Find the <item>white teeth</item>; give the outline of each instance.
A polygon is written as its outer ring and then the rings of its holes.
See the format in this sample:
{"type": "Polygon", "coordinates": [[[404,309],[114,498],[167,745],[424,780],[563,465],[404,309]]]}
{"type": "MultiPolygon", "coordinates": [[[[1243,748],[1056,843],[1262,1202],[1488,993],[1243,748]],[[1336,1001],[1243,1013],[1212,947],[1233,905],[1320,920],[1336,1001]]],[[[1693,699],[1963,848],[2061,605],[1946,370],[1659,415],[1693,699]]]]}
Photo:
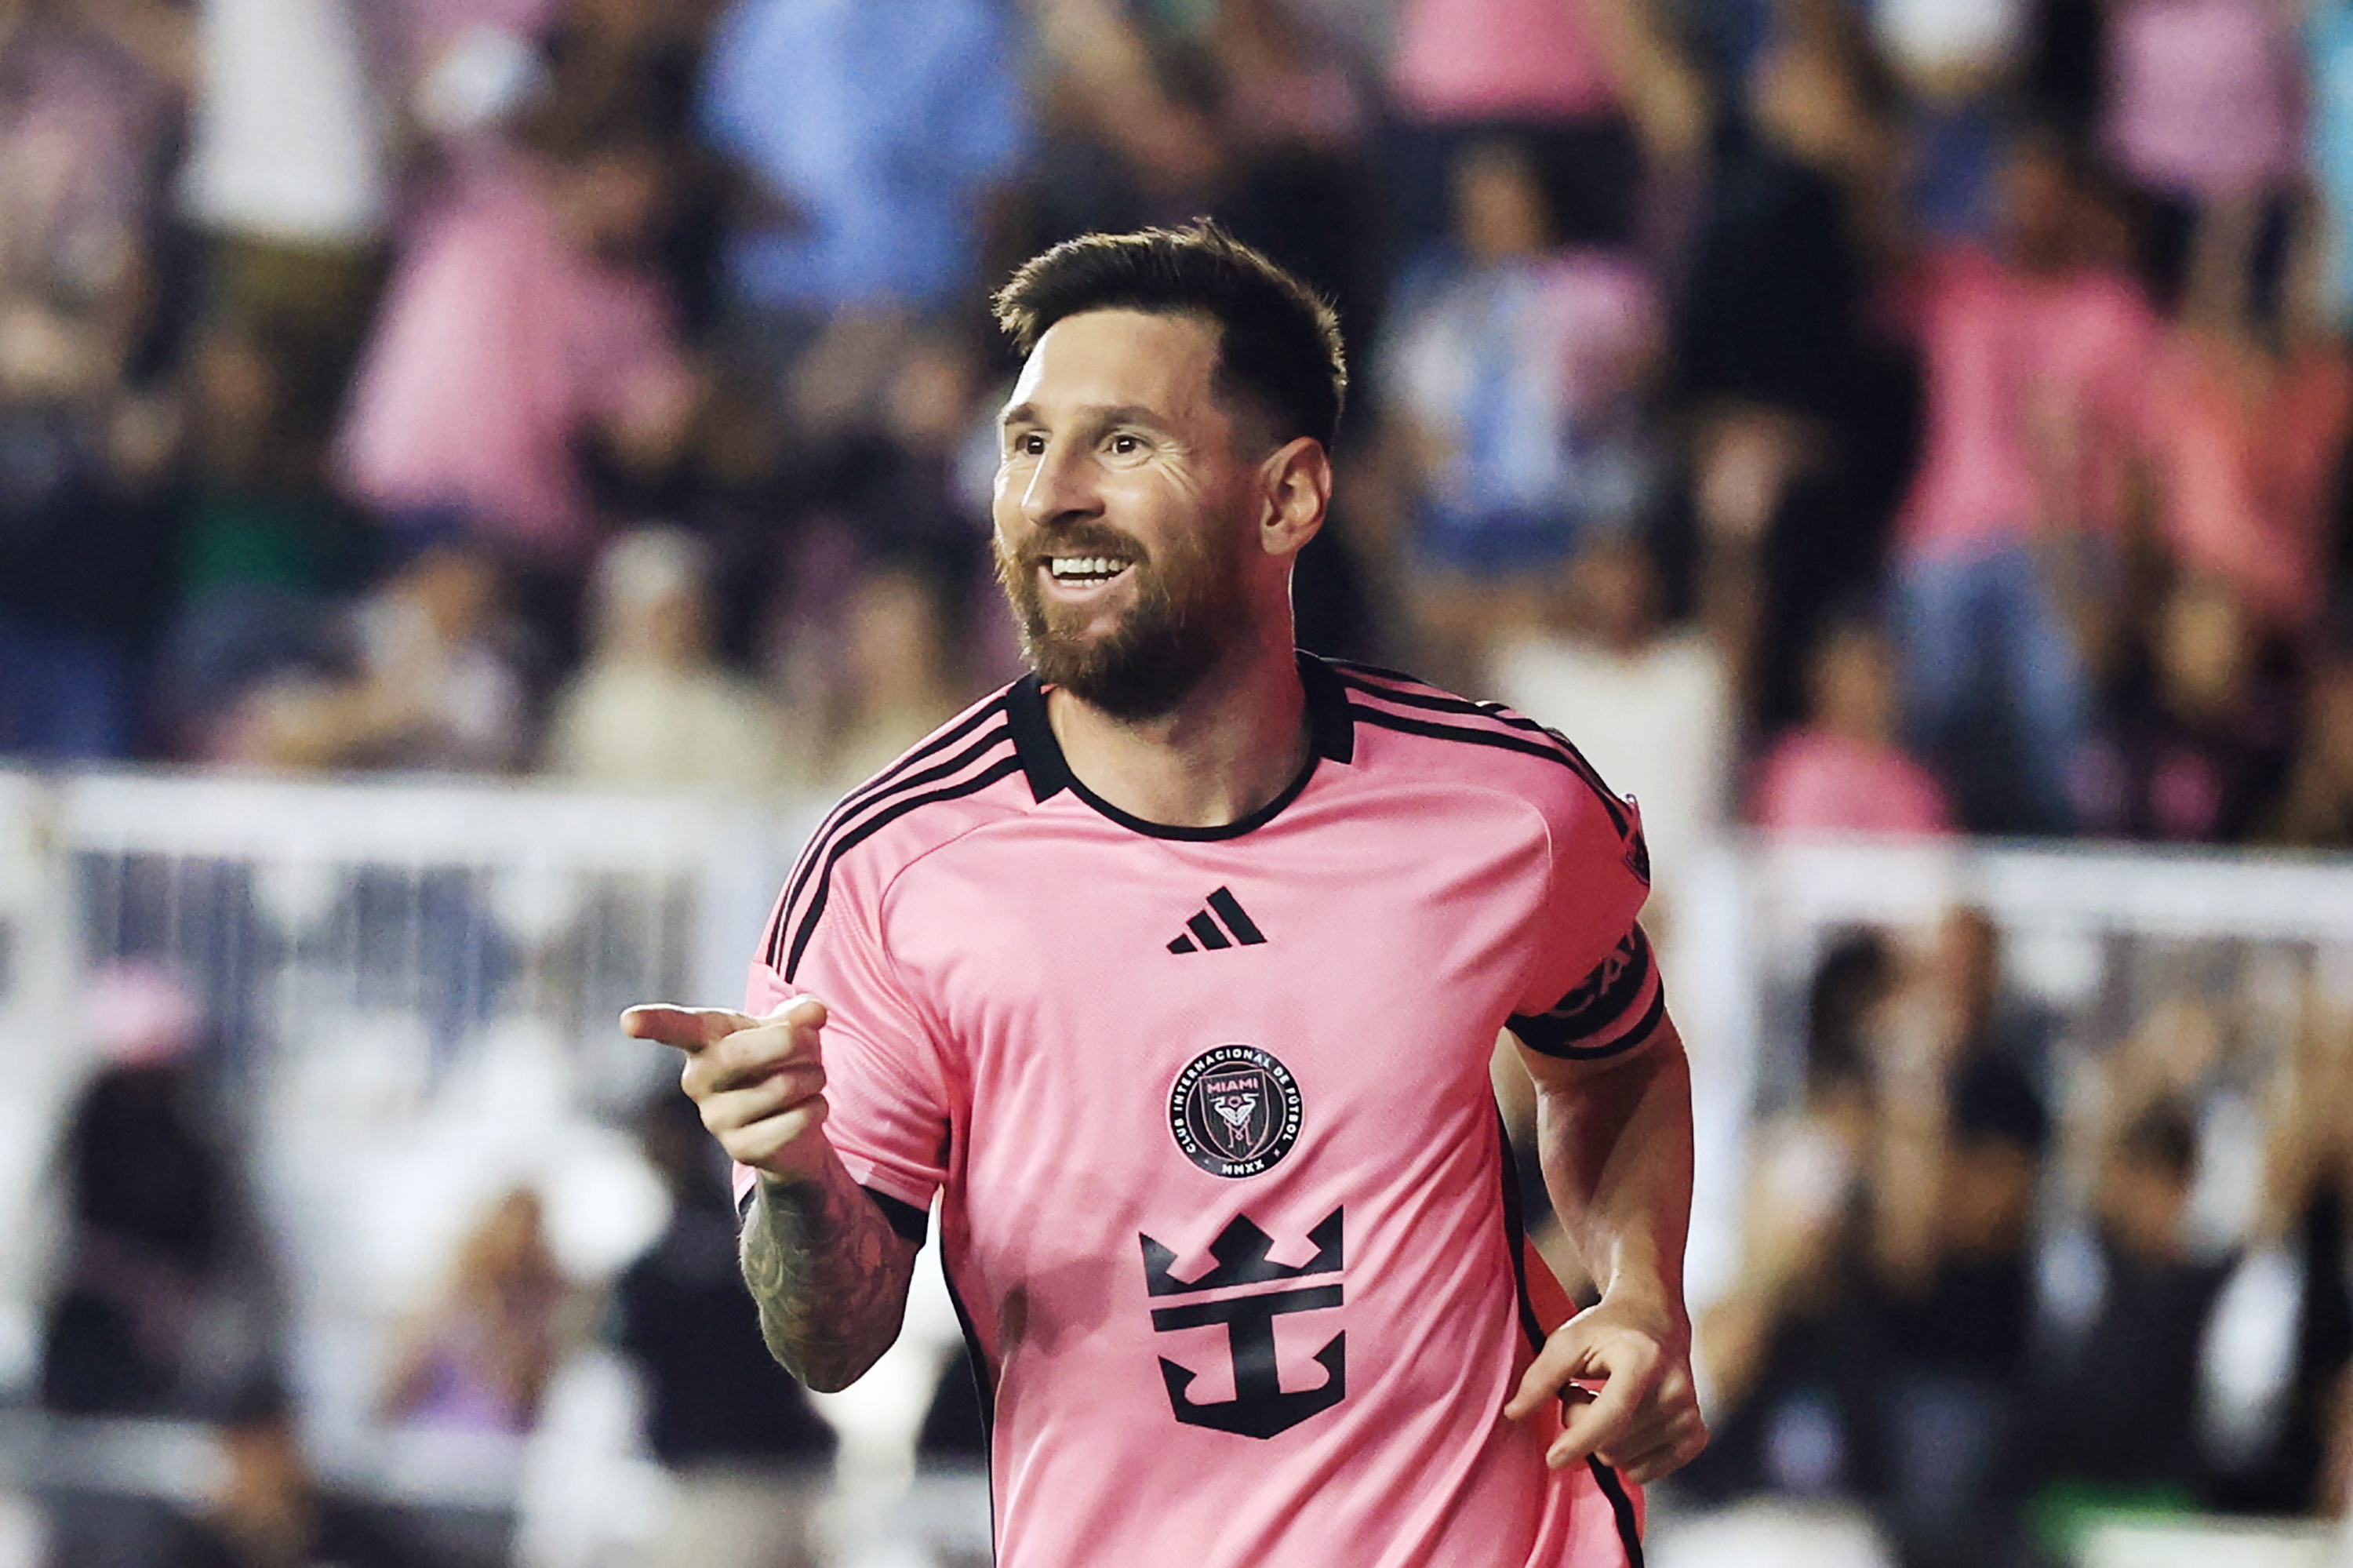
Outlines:
{"type": "Polygon", "coordinates": [[[1126,563],[1105,557],[1053,557],[1049,567],[1057,578],[1090,577],[1109,577],[1124,569],[1126,563]]]}

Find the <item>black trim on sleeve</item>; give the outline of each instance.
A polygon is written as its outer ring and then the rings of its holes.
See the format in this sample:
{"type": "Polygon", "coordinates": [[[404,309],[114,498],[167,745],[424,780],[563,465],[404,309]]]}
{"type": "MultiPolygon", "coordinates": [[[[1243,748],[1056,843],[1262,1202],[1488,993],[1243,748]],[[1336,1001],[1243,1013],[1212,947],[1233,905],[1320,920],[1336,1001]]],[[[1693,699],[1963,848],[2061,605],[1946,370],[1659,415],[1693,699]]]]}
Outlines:
{"type": "MultiPolygon", "coordinates": [[[[928,1212],[872,1188],[861,1186],[860,1190],[873,1202],[895,1234],[919,1247],[924,1244],[928,1235],[928,1212]]],[[[757,1181],[745,1189],[736,1204],[739,1227],[749,1220],[751,1208],[758,1192],[757,1181]]]]}
{"type": "MultiPolygon", "coordinates": [[[[955,727],[906,755],[896,765],[839,802],[805,844],[777,909],[776,920],[765,944],[766,962],[781,972],[786,970],[785,946],[794,913],[813,879],[818,879],[817,899],[821,904],[839,851],[868,836],[878,811],[904,800],[921,787],[936,784],[958,773],[1011,738],[1011,724],[1000,724],[957,754],[911,773],[913,764],[929,761],[961,739],[981,721],[1004,710],[1007,699],[1001,698],[955,727]],[[853,829],[852,823],[863,815],[871,825],[853,829]],[[847,833],[849,843],[839,842],[847,833]]],[[[936,798],[918,795],[918,802],[936,798]]],[[[895,809],[882,821],[900,814],[895,809]]]]}
{"type": "Polygon", "coordinates": [[[1474,702],[1432,689],[1406,690],[1362,678],[1367,673],[1419,685],[1413,678],[1367,667],[1342,665],[1335,668],[1332,677],[1345,689],[1371,698],[1467,722],[1434,722],[1419,720],[1350,701],[1356,717],[1400,733],[1495,747],[1560,763],[1582,779],[1602,805],[1622,837],[1632,824],[1625,805],[1577,748],[1560,733],[1493,702],[1474,702]]]}
{"type": "MultiPolygon", "coordinates": [[[[826,850],[815,891],[794,927],[795,934],[778,971],[789,985],[829,899],[831,870],[843,854],[900,818],[925,806],[965,798],[979,793],[1021,769],[1019,758],[1008,756],[978,774],[953,785],[895,800],[893,804],[833,840],[826,850]]],[[[780,923],[776,939],[782,940],[783,928],[780,923]]]]}
{"type": "MultiPolygon", "coordinates": [[[[1637,924],[1599,966],[1549,1010],[1540,1015],[1512,1015],[1506,1025],[1530,1050],[1555,1056],[1613,1054],[1582,1052],[1579,1045],[1607,1033],[1633,1010],[1653,980],[1653,958],[1646,935],[1637,924]]],[[[1655,1019],[1647,1019],[1611,1045],[1620,1046],[1641,1040],[1655,1026],[1655,1019]]],[[[1661,999],[1654,997],[1652,1012],[1658,1009],[1661,999]]]]}
{"type": "Polygon", "coordinates": [[[860,1188],[881,1212],[893,1231],[902,1239],[920,1247],[926,1241],[928,1234],[928,1212],[871,1187],[860,1188]]]}

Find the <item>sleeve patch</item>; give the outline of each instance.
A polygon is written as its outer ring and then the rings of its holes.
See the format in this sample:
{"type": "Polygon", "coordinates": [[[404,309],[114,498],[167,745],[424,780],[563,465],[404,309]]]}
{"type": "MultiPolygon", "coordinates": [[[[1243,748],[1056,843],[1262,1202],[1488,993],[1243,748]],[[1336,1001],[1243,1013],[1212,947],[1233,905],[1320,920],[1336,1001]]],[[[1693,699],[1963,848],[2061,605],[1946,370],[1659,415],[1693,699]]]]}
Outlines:
{"type": "Polygon", "coordinates": [[[1648,1040],[1664,1012],[1663,990],[1646,935],[1637,924],[1599,966],[1549,1010],[1538,1015],[1512,1015],[1507,1026],[1525,1045],[1540,1054],[1562,1058],[1598,1059],[1628,1051],[1648,1040]]]}

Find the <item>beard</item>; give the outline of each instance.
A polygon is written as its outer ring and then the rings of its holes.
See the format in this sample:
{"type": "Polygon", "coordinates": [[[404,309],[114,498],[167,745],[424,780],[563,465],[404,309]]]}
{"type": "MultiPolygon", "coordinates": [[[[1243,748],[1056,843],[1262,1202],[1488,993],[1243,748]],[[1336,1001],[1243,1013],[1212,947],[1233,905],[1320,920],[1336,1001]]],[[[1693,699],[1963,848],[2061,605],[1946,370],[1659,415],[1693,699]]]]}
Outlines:
{"type": "Polygon", "coordinates": [[[1219,554],[1195,538],[1164,560],[1152,556],[1134,539],[1105,526],[1060,531],[1017,556],[999,544],[995,554],[997,575],[1018,627],[1023,654],[1039,677],[1119,721],[1134,722],[1164,718],[1174,712],[1228,652],[1246,637],[1248,614],[1239,565],[1230,550],[1219,554]],[[1107,556],[1131,560],[1135,600],[1111,631],[1090,640],[1082,635],[1083,621],[1094,612],[1047,602],[1039,576],[1054,554],[1107,556]]]}

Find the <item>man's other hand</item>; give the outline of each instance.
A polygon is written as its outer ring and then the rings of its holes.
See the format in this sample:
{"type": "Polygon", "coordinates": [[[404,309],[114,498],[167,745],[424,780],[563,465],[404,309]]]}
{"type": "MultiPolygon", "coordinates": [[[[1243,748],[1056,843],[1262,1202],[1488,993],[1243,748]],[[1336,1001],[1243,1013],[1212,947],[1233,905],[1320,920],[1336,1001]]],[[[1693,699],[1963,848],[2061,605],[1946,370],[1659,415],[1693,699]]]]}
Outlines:
{"type": "Polygon", "coordinates": [[[1606,1297],[1601,1303],[1579,1314],[1553,1332],[1504,1409],[1505,1416],[1516,1420],[1535,1414],[1555,1397],[1566,1400],[1562,1430],[1546,1453],[1546,1463],[1557,1470],[1596,1456],[1634,1484],[1646,1486],[1694,1459],[1708,1442],[1690,1364],[1689,1326],[1670,1313],[1606,1297]]]}

